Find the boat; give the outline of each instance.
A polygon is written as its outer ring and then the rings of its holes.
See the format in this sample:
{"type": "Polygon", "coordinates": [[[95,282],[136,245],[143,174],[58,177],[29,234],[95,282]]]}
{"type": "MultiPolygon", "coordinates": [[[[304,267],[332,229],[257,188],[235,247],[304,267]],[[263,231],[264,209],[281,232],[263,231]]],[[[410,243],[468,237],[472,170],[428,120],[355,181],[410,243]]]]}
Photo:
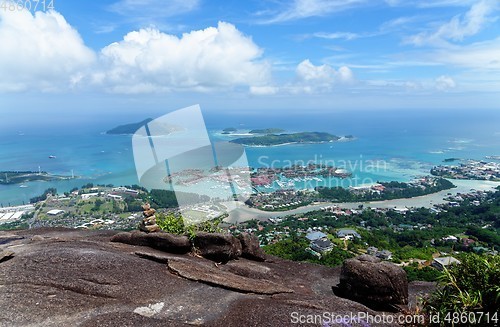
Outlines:
{"type": "Polygon", "coordinates": [[[54,159],[57,157],[53,155],[49,155],[48,159],[49,158],[50,159],[54,159]]]}
{"type": "Polygon", "coordinates": [[[28,186],[23,184],[18,187],[22,188],[27,188],[28,186]]]}

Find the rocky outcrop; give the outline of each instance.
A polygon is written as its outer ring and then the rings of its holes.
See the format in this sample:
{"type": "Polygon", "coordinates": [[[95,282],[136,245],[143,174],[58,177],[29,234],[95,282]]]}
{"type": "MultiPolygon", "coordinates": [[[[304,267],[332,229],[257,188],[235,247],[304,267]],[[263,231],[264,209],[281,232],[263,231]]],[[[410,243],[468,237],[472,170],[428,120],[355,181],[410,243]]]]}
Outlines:
{"type": "MultiPolygon", "coordinates": [[[[375,316],[377,312],[359,303],[337,296],[331,292],[331,287],[340,281],[340,267],[332,268],[318,265],[288,261],[277,258],[263,262],[249,260],[243,257],[221,264],[190,254],[173,254],[154,249],[149,246],[131,245],[119,242],[109,242],[110,238],[127,239],[128,235],[112,231],[88,231],[58,228],[8,232],[19,236],[8,243],[0,245],[0,251],[15,253],[9,260],[0,262],[0,326],[42,326],[46,327],[59,326],[173,326],[311,326],[316,324],[292,323],[292,314],[321,316],[326,312],[331,315],[346,316],[360,312],[375,316]]],[[[423,290],[428,293],[432,286],[429,282],[410,288],[412,299],[423,290]]],[[[386,326],[391,324],[370,323],[370,327],[386,326]]]]}
{"type": "Polygon", "coordinates": [[[168,266],[171,271],[182,277],[195,281],[203,282],[212,285],[216,285],[227,289],[245,293],[266,294],[271,295],[281,293],[290,293],[294,292],[290,288],[265,280],[259,280],[220,270],[217,266],[201,261],[186,260],[184,259],[176,258],[168,260],[168,266]]]}
{"type": "Polygon", "coordinates": [[[159,226],[157,225],[156,221],[156,217],[155,215],[156,211],[153,207],[152,209],[149,203],[146,203],[142,206],[143,210],[143,214],[145,218],[143,219],[139,225],[139,229],[145,232],[157,232],[161,230],[159,226]]]}
{"type": "Polygon", "coordinates": [[[393,264],[369,255],[363,255],[358,257],[344,261],[341,271],[338,287],[338,291],[344,296],[348,298],[365,304],[375,308],[384,308],[395,307],[408,304],[408,285],[406,273],[403,269],[393,264]]]}
{"type": "Polygon", "coordinates": [[[181,254],[188,253],[191,249],[191,244],[189,238],[186,236],[178,236],[163,232],[148,233],[137,231],[132,232],[122,232],[115,235],[111,238],[111,242],[118,242],[133,245],[146,246],[170,253],[177,253],[181,254]]]}
{"type": "Polygon", "coordinates": [[[242,255],[242,244],[237,238],[230,234],[229,234],[198,232],[193,240],[193,244],[197,253],[206,258],[218,262],[227,262],[230,260],[236,259],[242,255]]]}
{"type": "Polygon", "coordinates": [[[259,261],[265,261],[266,257],[265,253],[260,246],[259,241],[256,235],[245,233],[243,233],[237,236],[240,241],[242,246],[242,257],[252,260],[259,261]]]}

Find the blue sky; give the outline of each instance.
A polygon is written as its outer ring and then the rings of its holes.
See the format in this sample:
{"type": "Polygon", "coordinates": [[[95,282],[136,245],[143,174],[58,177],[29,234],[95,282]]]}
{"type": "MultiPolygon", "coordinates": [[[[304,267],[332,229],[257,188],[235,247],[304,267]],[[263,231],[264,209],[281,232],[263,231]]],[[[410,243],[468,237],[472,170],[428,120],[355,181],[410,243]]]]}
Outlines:
{"type": "Polygon", "coordinates": [[[54,10],[27,11],[0,7],[0,105],[8,112],[29,116],[34,112],[56,110],[134,112],[145,109],[162,110],[197,103],[208,109],[252,111],[267,110],[322,110],[379,109],[500,108],[500,2],[496,0],[262,0],[235,1],[181,0],[127,0],[85,1],[54,0],[54,10]]]}

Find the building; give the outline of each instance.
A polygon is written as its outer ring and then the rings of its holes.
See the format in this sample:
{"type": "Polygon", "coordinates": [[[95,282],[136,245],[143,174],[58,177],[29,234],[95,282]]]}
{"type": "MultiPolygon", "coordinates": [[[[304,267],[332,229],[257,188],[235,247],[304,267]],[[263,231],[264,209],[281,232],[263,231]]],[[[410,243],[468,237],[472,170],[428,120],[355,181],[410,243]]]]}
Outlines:
{"type": "Polygon", "coordinates": [[[53,216],[56,216],[60,214],[64,213],[64,210],[54,209],[49,211],[48,210],[47,215],[53,216]]]}
{"type": "Polygon", "coordinates": [[[326,239],[318,239],[310,243],[310,245],[312,250],[313,250],[319,253],[323,253],[331,251],[333,248],[333,243],[326,239]]]}
{"type": "Polygon", "coordinates": [[[321,232],[317,231],[318,232],[311,232],[306,235],[306,237],[309,241],[313,241],[325,238],[327,237],[327,235],[321,232]]]}
{"type": "Polygon", "coordinates": [[[378,248],[371,246],[367,248],[367,254],[372,255],[376,255],[378,252],[378,248]]]}
{"type": "Polygon", "coordinates": [[[113,194],[108,194],[107,196],[112,199],[117,200],[122,200],[123,198],[122,196],[113,194]]]}
{"type": "Polygon", "coordinates": [[[444,237],[441,239],[445,242],[457,242],[458,240],[458,238],[454,236],[450,235],[446,237],[444,237]]]}
{"type": "Polygon", "coordinates": [[[391,260],[392,258],[392,252],[391,252],[387,250],[384,250],[377,252],[376,255],[378,258],[385,260],[391,260]]]}
{"type": "Polygon", "coordinates": [[[82,200],[86,200],[92,198],[92,197],[96,197],[100,194],[98,193],[85,193],[87,194],[82,194],[81,196],[82,200]]]}
{"type": "Polygon", "coordinates": [[[448,257],[444,257],[434,258],[433,263],[432,261],[432,266],[439,270],[443,270],[443,269],[448,267],[453,264],[460,264],[460,261],[453,257],[449,256],[448,257]]]}
{"type": "Polygon", "coordinates": [[[360,239],[361,237],[355,230],[349,229],[342,229],[344,230],[339,230],[337,233],[337,237],[342,238],[351,239],[355,237],[360,239]]]}

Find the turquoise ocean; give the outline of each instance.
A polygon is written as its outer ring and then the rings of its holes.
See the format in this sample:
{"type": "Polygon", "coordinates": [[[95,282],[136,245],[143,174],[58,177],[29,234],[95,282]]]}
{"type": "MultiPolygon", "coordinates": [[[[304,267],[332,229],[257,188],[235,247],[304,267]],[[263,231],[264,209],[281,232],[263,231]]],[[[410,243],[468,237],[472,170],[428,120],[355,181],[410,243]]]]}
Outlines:
{"type": "MultiPolygon", "coordinates": [[[[445,158],[483,159],[487,156],[500,156],[500,111],[488,110],[412,110],[362,111],[302,112],[268,111],[264,114],[240,113],[236,110],[231,113],[203,112],[210,135],[214,142],[231,140],[230,136],[222,135],[221,130],[228,127],[235,127],[242,133],[251,129],[277,127],[290,132],[313,131],[328,132],[339,136],[354,135],[355,141],[318,144],[290,145],[274,147],[247,147],[246,152],[251,167],[275,167],[312,162],[332,164],[351,171],[354,176],[328,185],[354,186],[377,181],[407,181],[418,176],[427,174],[433,165],[442,164],[445,158]]],[[[94,116],[76,120],[66,116],[48,123],[32,122],[1,126],[0,131],[0,171],[23,170],[38,171],[39,168],[53,174],[70,175],[74,173],[78,178],[63,181],[26,183],[22,189],[19,185],[0,185],[0,205],[4,206],[28,203],[30,198],[40,194],[49,187],[55,187],[61,193],[88,183],[123,185],[138,184],[134,163],[130,135],[107,135],[103,132],[118,125],[139,121],[149,117],[154,118],[166,113],[155,113],[147,114],[94,116]]]]}

